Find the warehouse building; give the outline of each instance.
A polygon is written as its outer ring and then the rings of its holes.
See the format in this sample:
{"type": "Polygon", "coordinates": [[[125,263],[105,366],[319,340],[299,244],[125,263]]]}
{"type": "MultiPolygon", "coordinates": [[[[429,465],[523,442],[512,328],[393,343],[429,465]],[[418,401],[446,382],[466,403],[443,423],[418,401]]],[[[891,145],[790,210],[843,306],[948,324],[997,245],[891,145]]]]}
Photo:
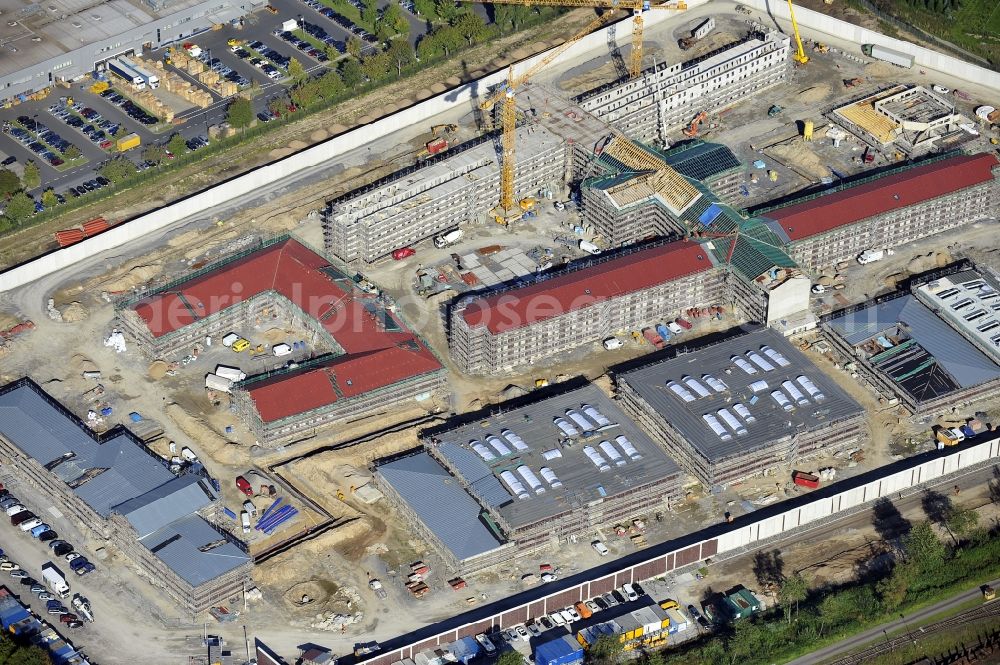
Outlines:
{"type": "Polygon", "coordinates": [[[395,509],[406,515],[451,567],[465,573],[493,566],[593,533],[595,529],[668,509],[682,496],[680,468],[597,387],[590,383],[540,400],[508,405],[494,413],[469,415],[460,422],[422,433],[423,449],[375,464],[376,480],[395,509]]]}
{"type": "MultiPolygon", "coordinates": [[[[371,263],[389,256],[393,250],[405,247],[462,225],[486,222],[487,212],[496,206],[500,179],[499,161],[493,137],[487,136],[452,148],[420,165],[401,171],[331,201],[323,211],[323,227],[325,248],[328,253],[346,262],[371,263]]],[[[562,141],[541,127],[534,126],[517,129],[517,159],[514,181],[516,198],[536,196],[539,189],[551,188],[561,184],[564,176],[565,149],[562,141]]]]}
{"type": "Polygon", "coordinates": [[[1000,164],[992,154],[965,155],[952,153],[896,168],[815,194],[806,195],[777,205],[755,210],[755,214],[768,220],[772,229],[787,245],[787,250],[800,266],[815,271],[856,257],[867,249],[892,248],[981,220],[996,217],[1000,208],[1000,164]]]}
{"type": "Polygon", "coordinates": [[[409,330],[385,300],[360,290],[346,271],[289,236],[278,237],[153,290],[117,303],[119,326],[133,337],[148,356],[158,357],[187,350],[207,336],[219,336],[250,327],[292,326],[309,332],[311,345],[323,351],[312,360],[250,377],[233,387],[233,408],[261,445],[274,447],[290,440],[310,437],[320,428],[338,422],[351,422],[384,413],[412,399],[426,400],[444,385],[445,377],[440,361],[419,337],[409,330]]]}
{"type": "Polygon", "coordinates": [[[694,60],[674,64],[662,63],[646,70],[635,80],[620,80],[581,95],[576,100],[582,108],[636,140],[666,144],[669,132],[688,123],[700,112],[710,113],[757,94],[786,80],[788,76],[789,37],[773,30],[765,34],[751,33],[742,40],[694,60]]]}
{"type": "MultiPolygon", "coordinates": [[[[935,273],[929,282],[913,282],[910,290],[904,290],[822,317],[822,326],[836,348],[846,357],[856,362],[859,374],[889,399],[896,398],[912,413],[937,413],[988,398],[1000,392],[1000,370],[995,353],[987,354],[991,340],[978,338],[979,319],[967,322],[964,318],[973,307],[995,313],[990,303],[988,311],[981,301],[966,296],[954,301],[941,287],[942,279],[950,283],[974,283],[976,273],[963,267],[959,271],[935,273]]],[[[984,296],[989,292],[975,288],[984,296]]]]}
{"type": "Polygon", "coordinates": [[[616,373],[615,380],[623,408],[642,428],[649,432],[685,470],[707,486],[726,485],[761,474],[777,465],[793,465],[811,456],[857,446],[865,438],[864,409],[797,350],[779,333],[769,328],[758,328],[637,368],[616,373]]]}
{"type": "Polygon", "coordinates": [[[69,0],[52,0],[42,3],[17,2],[5,0],[0,4],[5,20],[0,26],[0,43],[4,44],[3,57],[0,61],[0,97],[6,101],[51,87],[55,84],[73,81],[104,66],[107,61],[118,56],[160,47],[210,29],[215,25],[238,20],[246,14],[266,4],[263,0],[178,0],[167,2],[160,0],[99,0],[95,2],[73,2],[69,0]]]}
{"type": "Polygon", "coordinates": [[[711,254],[697,243],[680,241],[658,243],[637,248],[627,248],[612,256],[591,260],[551,274],[533,284],[460,299],[449,310],[448,344],[451,357],[462,371],[473,374],[499,373],[548,359],[560,353],[592,343],[621,331],[637,330],[693,307],[702,307],[721,301],[724,295],[724,282],[711,254]]]}
{"type": "Polygon", "coordinates": [[[194,471],[178,476],[170,472],[165,461],[148,451],[128,429],[119,426],[99,437],[28,377],[0,387],[0,449],[6,469],[22,484],[38,491],[21,497],[39,514],[51,502],[50,512],[62,515],[89,530],[98,541],[106,542],[120,551],[153,586],[163,589],[185,610],[194,614],[224,603],[242,590],[249,577],[252,564],[245,544],[205,520],[198,512],[212,506],[218,498],[206,476],[194,471]]]}
{"type": "Polygon", "coordinates": [[[994,273],[988,269],[982,271],[969,264],[960,264],[957,272],[941,275],[914,288],[913,293],[918,299],[970,342],[995,362],[1000,362],[1000,281],[994,273]]]}

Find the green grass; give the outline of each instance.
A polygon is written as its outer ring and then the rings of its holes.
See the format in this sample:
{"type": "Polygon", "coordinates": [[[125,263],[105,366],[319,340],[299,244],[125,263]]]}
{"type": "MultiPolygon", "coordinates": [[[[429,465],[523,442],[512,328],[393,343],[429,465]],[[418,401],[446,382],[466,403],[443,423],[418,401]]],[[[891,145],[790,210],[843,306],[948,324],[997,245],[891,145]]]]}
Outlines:
{"type": "Polygon", "coordinates": [[[374,34],[376,30],[374,25],[362,20],[360,10],[355,7],[345,0],[320,0],[323,4],[342,16],[371,33],[374,34]]]}
{"type": "Polygon", "coordinates": [[[876,4],[880,9],[896,16],[911,24],[977,55],[987,59],[996,67],[1000,62],[1000,4],[994,0],[965,0],[957,11],[938,13],[921,8],[913,7],[904,0],[876,0],[876,4]]]}

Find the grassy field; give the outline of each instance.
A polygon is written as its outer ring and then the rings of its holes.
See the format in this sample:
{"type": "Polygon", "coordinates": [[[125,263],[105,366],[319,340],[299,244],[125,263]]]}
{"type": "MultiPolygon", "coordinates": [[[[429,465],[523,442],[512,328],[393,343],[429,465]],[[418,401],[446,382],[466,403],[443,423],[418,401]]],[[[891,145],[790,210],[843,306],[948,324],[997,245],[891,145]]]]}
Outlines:
{"type": "Polygon", "coordinates": [[[911,6],[904,0],[876,0],[875,4],[882,10],[894,15],[909,23],[971,52],[986,58],[996,67],[1000,64],[1000,3],[995,0],[963,0],[958,10],[939,13],[911,6]]]}

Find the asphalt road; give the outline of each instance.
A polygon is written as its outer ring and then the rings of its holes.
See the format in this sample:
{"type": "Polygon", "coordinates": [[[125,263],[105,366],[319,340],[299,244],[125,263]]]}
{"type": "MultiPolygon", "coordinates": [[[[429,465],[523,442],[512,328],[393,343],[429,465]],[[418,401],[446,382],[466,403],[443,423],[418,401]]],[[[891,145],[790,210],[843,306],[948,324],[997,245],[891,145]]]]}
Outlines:
{"type": "MultiPolygon", "coordinates": [[[[860,647],[877,640],[886,638],[886,634],[901,630],[919,632],[919,628],[925,620],[975,599],[982,599],[982,591],[977,587],[956,595],[951,598],[900,618],[880,625],[790,662],[787,665],[817,665],[839,655],[856,650],[860,647]]],[[[988,583],[994,586],[1000,584],[1000,580],[994,580],[988,583]]]]}

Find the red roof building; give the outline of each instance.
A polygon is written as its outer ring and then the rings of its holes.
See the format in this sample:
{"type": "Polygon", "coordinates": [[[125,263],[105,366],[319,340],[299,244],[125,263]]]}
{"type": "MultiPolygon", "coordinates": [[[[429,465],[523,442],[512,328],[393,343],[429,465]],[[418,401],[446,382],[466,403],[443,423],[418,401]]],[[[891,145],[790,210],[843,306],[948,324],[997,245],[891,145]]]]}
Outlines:
{"type": "Polygon", "coordinates": [[[991,154],[980,154],[970,156],[962,155],[915,167],[859,185],[765,212],[763,216],[777,220],[785,233],[793,242],[886,213],[905,208],[993,180],[992,170],[998,166],[998,160],[991,154]]]}
{"type": "Polygon", "coordinates": [[[128,308],[135,316],[124,318],[125,327],[159,353],[175,350],[204,335],[226,333],[230,318],[246,316],[236,307],[262,297],[278,297],[288,302],[343,349],[343,355],[320,358],[260,379],[252,376],[236,388],[236,403],[243,401],[251,426],[262,440],[277,440],[279,431],[296,432],[301,428],[288,420],[299,418],[315,427],[318,420],[329,421],[365,412],[370,395],[378,395],[372,404],[382,409],[397,398],[407,398],[436,386],[443,367],[428,347],[374,296],[360,290],[346,273],[294,239],[285,238],[260,250],[228,262],[134,302],[128,308]]]}
{"type": "Polygon", "coordinates": [[[648,325],[671,320],[689,307],[702,307],[722,301],[725,288],[722,273],[704,247],[692,241],[676,241],[643,248],[578,269],[571,269],[530,285],[460,302],[450,312],[449,349],[458,366],[468,373],[492,373],[528,365],[625,330],[635,330],[648,325]]]}

